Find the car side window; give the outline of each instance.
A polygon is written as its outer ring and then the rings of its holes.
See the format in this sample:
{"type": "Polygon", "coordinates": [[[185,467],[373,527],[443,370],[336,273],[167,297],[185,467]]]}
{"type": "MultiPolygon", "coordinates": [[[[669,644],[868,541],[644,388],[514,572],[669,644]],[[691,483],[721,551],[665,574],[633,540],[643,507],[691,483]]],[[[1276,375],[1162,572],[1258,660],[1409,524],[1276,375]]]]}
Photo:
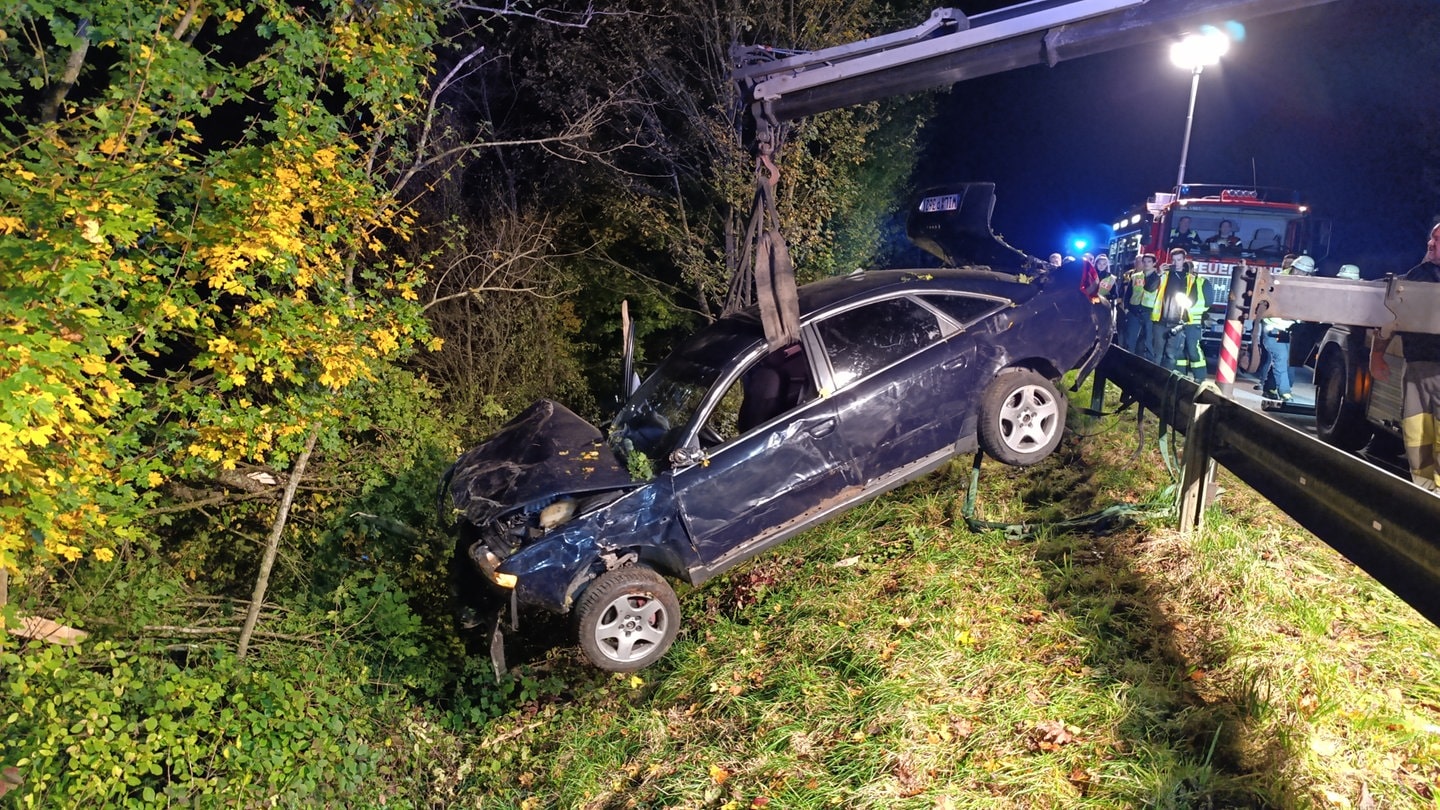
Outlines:
{"type": "Polygon", "coordinates": [[[934,313],[909,298],[893,298],[849,310],[827,318],[816,325],[835,378],[836,387],[840,387],[903,358],[940,339],[944,335],[939,320],[934,313]]]}
{"type": "Polygon", "coordinates": [[[796,343],[769,353],[745,371],[731,384],[706,419],[700,438],[703,445],[712,446],[729,440],[771,420],[815,398],[818,391],[801,343],[796,343]]]}
{"type": "Polygon", "coordinates": [[[930,295],[923,298],[926,303],[935,307],[962,326],[966,326],[1004,306],[1005,302],[993,299],[964,295],[930,295]]]}

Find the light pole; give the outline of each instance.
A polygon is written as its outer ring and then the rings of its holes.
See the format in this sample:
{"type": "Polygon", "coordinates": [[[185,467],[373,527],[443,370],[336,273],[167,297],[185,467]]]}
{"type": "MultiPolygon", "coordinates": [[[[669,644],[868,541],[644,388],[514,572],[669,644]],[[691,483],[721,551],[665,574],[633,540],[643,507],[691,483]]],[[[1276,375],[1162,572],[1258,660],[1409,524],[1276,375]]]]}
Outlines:
{"type": "Polygon", "coordinates": [[[1176,184],[1177,194],[1184,183],[1184,178],[1199,79],[1205,65],[1216,65],[1229,48],[1229,37],[1217,29],[1210,29],[1200,34],[1191,34],[1171,45],[1170,60],[1177,66],[1192,71],[1191,89],[1185,131],[1176,184]]]}

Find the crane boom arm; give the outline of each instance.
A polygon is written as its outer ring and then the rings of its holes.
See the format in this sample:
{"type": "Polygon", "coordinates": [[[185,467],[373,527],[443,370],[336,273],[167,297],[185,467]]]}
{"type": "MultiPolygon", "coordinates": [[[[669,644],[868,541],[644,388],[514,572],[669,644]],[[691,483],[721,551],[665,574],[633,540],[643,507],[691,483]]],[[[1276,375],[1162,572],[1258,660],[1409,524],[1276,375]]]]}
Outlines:
{"type": "Polygon", "coordinates": [[[1440,284],[1411,281],[1394,275],[1374,282],[1339,278],[1273,274],[1269,268],[1258,268],[1251,296],[1251,313],[1254,318],[1278,317],[1296,320],[1382,329],[1387,334],[1392,331],[1432,334],[1440,334],[1440,284]]]}
{"type": "Polygon", "coordinates": [[[936,9],[923,24],[904,31],[779,59],[766,49],[749,47],[736,56],[740,66],[731,75],[745,89],[748,101],[764,106],[766,115],[776,121],[791,120],[821,112],[948,85],[968,79],[1040,64],[1053,66],[1061,61],[1123,48],[1179,34],[1219,20],[1246,20],[1323,4],[1334,0],[1036,0],[968,18],[954,8],[936,9]]]}

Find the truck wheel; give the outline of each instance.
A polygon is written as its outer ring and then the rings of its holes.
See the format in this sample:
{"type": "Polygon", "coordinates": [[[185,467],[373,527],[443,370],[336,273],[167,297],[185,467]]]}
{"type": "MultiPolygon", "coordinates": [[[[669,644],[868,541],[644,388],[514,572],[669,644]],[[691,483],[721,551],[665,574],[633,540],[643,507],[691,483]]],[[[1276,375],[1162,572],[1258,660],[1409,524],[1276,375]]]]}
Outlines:
{"type": "Polygon", "coordinates": [[[1058,446],[1065,424],[1067,401],[1058,391],[1052,382],[1036,372],[1028,369],[1013,369],[1001,373],[987,387],[980,404],[979,442],[985,452],[1003,463],[1015,466],[1029,466],[1042,461],[1058,446]]]}
{"type": "Polygon", "coordinates": [[[1342,450],[1354,451],[1364,447],[1373,436],[1373,427],[1366,421],[1364,404],[1355,402],[1348,397],[1352,387],[1343,359],[1336,351],[1328,351],[1321,356],[1316,372],[1316,419],[1317,435],[1324,441],[1342,450]]]}
{"type": "Polygon", "coordinates": [[[680,614],[678,599],[669,584],[653,570],[639,566],[627,566],[606,572],[587,587],[577,606],[577,624],[579,644],[587,659],[599,669],[614,672],[633,672],[648,666],[663,656],[678,635],[680,614]]]}

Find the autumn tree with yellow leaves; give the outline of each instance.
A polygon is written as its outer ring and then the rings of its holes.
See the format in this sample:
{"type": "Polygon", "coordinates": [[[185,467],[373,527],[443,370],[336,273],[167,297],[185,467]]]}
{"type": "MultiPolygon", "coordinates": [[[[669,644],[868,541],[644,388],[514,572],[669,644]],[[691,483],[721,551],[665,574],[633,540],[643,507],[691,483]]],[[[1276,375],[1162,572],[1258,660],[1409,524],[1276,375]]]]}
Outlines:
{"type": "Polygon", "coordinates": [[[106,560],[139,530],[137,521],[178,482],[215,479],[242,465],[286,471],[314,436],[324,441],[347,419],[346,402],[367,396],[388,364],[431,342],[418,302],[422,269],[392,252],[410,236],[409,192],[397,179],[418,160],[407,137],[426,109],[432,49],[445,8],[427,0],[288,2],[284,0],[188,0],[142,4],[109,0],[10,3],[0,15],[0,506],[0,568],[12,574],[86,556],[106,560]]]}

